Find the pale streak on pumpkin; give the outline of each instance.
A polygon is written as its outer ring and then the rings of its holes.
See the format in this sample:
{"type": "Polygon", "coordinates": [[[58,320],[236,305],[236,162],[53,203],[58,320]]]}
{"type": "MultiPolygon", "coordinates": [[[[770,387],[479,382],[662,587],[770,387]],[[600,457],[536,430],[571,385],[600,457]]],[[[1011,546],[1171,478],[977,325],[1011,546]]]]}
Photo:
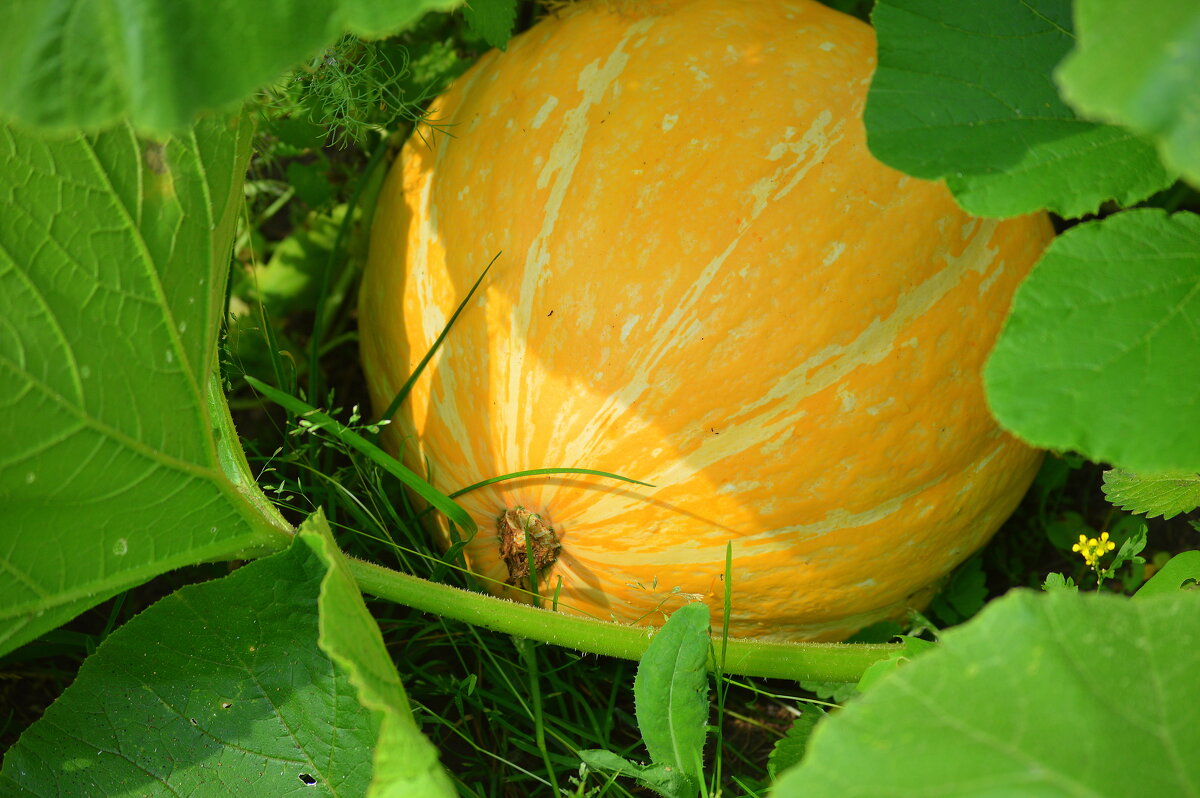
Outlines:
{"type": "MultiPolygon", "coordinates": [[[[799,141],[785,144],[785,151],[795,155],[794,160],[781,166],[773,173],[757,181],[749,190],[753,203],[748,217],[740,224],[736,235],[721,253],[707,263],[665,320],[659,321],[661,306],[656,309],[648,325],[651,329],[684,330],[698,323],[697,303],[708,293],[713,282],[755,221],[759,219],[771,201],[785,197],[811,169],[825,157],[833,146],[841,140],[839,136],[826,134],[832,117],[828,111],[822,111],[799,141]],[[771,197],[771,188],[784,180],[789,182],[771,197]]],[[[568,462],[584,462],[590,445],[601,438],[600,432],[612,426],[614,418],[627,416],[630,407],[652,388],[650,376],[658,373],[661,361],[687,341],[686,335],[654,337],[639,353],[645,355],[636,364],[630,363],[631,376],[621,391],[609,398],[597,413],[591,414],[581,433],[570,442],[565,450],[568,462]]],[[[682,461],[675,461],[670,470],[644,476],[644,481],[672,483],[686,479],[718,458],[711,458],[698,468],[686,470],[682,461]]],[[[611,496],[596,496],[597,500],[617,501],[623,512],[633,500],[622,502],[611,496]]],[[[577,420],[573,417],[556,422],[560,427],[577,420]]],[[[841,124],[834,126],[832,133],[837,134],[841,124]]],[[[779,160],[768,155],[766,160],[779,160]]],[[[728,450],[718,457],[728,456],[728,450]]],[[[731,435],[725,441],[731,444],[731,435]]]]}
{"type": "MultiPolygon", "coordinates": [[[[759,445],[795,427],[803,410],[803,400],[840,382],[852,371],[864,365],[878,364],[891,353],[900,331],[937,306],[968,270],[986,275],[998,252],[989,243],[998,222],[986,220],[978,231],[976,219],[963,226],[976,234],[968,239],[968,249],[958,258],[946,254],[947,266],[901,299],[890,318],[874,322],[849,345],[828,347],[793,368],[756,401],[747,403],[740,414],[745,420],[739,424],[728,418],[723,436],[707,438],[688,457],[667,462],[668,469],[644,476],[654,484],[671,485],[684,483],[728,457],[735,456],[750,446],[759,445]],[[789,400],[796,412],[772,415],[761,412],[763,407],[789,400]]],[[[850,514],[838,507],[820,521],[784,527],[738,538],[738,544],[750,556],[785,549],[795,544],[792,535],[810,537],[882,521],[914,496],[927,491],[940,481],[940,477],[860,514],[850,514]],[[786,543],[778,542],[782,536],[789,536],[786,543]],[[773,537],[776,544],[763,543],[773,537]]],[[[597,493],[590,511],[607,518],[634,510],[645,498],[597,493]]],[[[676,549],[663,559],[678,565],[711,563],[724,545],[714,548],[676,549]]],[[[607,415],[586,429],[582,439],[593,442],[609,420],[607,415]]],[[[636,399],[649,386],[644,377],[630,381],[636,399]]],[[[639,377],[658,368],[657,360],[636,372],[639,377]]],[[[610,413],[625,412],[629,401],[618,408],[605,407],[610,413]]],[[[585,461],[573,448],[569,462],[585,461]]],[[[721,262],[741,238],[741,234],[721,257],[721,262]]],[[[606,560],[603,550],[592,555],[598,561],[606,560]]],[[[546,502],[553,505],[553,492],[546,502]]]]}
{"type": "MultiPolygon", "coordinates": [[[[599,103],[621,74],[630,57],[625,48],[631,39],[646,32],[653,26],[654,17],[632,24],[602,67],[594,60],[580,73],[577,87],[583,97],[577,106],[565,112],[562,132],[552,146],[547,162],[538,176],[536,185],[540,190],[550,186],[550,192],[542,211],[542,225],[527,254],[519,298],[510,318],[510,340],[518,341],[528,338],[539,281],[544,278],[551,256],[547,243],[553,235],[563,201],[574,175],[589,129],[588,112],[599,103]]],[[[527,385],[524,349],[517,347],[512,350],[507,384],[500,399],[508,407],[521,407],[523,411],[501,419],[501,436],[509,462],[519,461],[524,451],[521,441],[524,432],[537,423],[534,402],[524,400],[523,390],[527,385]]]]}
{"type": "Polygon", "coordinates": [[[434,109],[460,126],[430,149],[412,141],[381,195],[361,304],[362,346],[374,402],[384,405],[492,254],[505,251],[387,436],[393,447],[404,434],[422,439],[405,451],[411,466],[431,458],[436,486],[448,491],[506,471],[558,465],[600,468],[656,483],[653,490],[587,477],[525,479],[474,491],[459,499],[481,527],[465,556],[498,589],[508,574],[496,555],[494,519],[502,508],[520,503],[546,515],[562,535],[562,556],[547,578],[563,577],[561,605],[586,614],[630,620],[682,600],[671,588],[703,596],[719,619],[725,542],[734,540],[734,634],[833,639],[908,605],[908,595],[960,562],[1001,523],[1033,474],[1038,457],[999,431],[985,412],[977,372],[1015,286],[1051,234],[1044,218],[982,223],[963,216],[942,188],[890,172],[868,157],[859,119],[869,72],[870,32],[825,8],[805,3],[664,0],[638,9],[675,10],[671,17],[596,14],[589,29],[573,11],[539,26],[468,73],[434,109]],[[676,62],[674,78],[655,77],[654,66],[676,62]],[[408,277],[394,261],[407,251],[408,277]]]}

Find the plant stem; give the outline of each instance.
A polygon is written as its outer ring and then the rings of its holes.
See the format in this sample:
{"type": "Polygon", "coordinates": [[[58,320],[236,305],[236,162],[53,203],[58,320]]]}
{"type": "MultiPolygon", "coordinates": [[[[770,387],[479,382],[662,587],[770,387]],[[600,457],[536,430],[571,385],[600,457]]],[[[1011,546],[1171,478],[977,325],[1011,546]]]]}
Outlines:
{"type": "MultiPolygon", "coordinates": [[[[428,581],[349,557],[347,562],[361,591],[423,611],[505,633],[591,653],[638,661],[649,643],[651,629],[571,616],[428,581]]],[[[901,649],[892,644],[785,643],[734,638],[727,642],[722,672],[756,677],[837,682],[856,682],[868,666],[901,649]]]]}

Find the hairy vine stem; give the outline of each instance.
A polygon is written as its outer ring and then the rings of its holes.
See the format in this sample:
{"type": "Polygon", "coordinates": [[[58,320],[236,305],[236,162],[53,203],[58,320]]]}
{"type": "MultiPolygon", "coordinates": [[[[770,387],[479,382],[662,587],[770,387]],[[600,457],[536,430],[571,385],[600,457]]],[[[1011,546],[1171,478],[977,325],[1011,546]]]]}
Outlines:
{"type": "MultiPolygon", "coordinates": [[[[496,631],[592,653],[638,661],[650,641],[650,629],[576,617],[424,580],[358,559],[348,558],[348,565],[361,590],[376,597],[496,631]]],[[[869,666],[901,649],[893,644],[786,643],[732,638],[723,643],[725,660],[721,665],[721,672],[758,677],[855,683],[869,666]]]]}

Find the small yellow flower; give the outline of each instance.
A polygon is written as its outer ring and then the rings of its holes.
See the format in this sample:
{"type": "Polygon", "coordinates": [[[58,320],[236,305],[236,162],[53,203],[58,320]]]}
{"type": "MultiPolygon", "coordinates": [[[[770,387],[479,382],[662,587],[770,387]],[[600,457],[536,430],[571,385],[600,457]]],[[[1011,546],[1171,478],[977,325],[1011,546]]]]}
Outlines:
{"type": "Polygon", "coordinates": [[[1072,551],[1079,553],[1084,559],[1086,564],[1093,569],[1097,568],[1100,559],[1109,551],[1115,549],[1115,543],[1110,540],[1108,532],[1102,532],[1099,538],[1088,538],[1084,535],[1079,535],[1079,542],[1072,546],[1072,551]]]}

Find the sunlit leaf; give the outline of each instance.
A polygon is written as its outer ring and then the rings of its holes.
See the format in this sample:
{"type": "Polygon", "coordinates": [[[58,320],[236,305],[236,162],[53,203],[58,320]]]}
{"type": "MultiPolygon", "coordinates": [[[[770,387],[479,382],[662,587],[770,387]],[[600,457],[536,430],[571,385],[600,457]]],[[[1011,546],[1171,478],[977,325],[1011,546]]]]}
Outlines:
{"type": "Polygon", "coordinates": [[[181,565],[285,546],[288,528],[253,484],[214,375],[216,342],[233,228],[251,133],[245,122],[212,118],[185,135],[163,141],[139,139],[125,126],[91,137],[46,140],[11,129],[0,129],[0,316],[0,440],[0,540],[0,651],[7,651],[126,588],[181,565]]]}
{"type": "Polygon", "coordinates": [[[1076,451],[1126,469],[1150,473],[1183,470],[1200,473],[1200,344],[1200,216],[1183,211],[1169,216],[1158,209],[1129,211],[1073,228],[1055,240],[1015,296],[1010,317],[985,369],[985,381],[989,403],[1000,422],[1020,437],[1040,447],[1076,451]]]}
{"type": "Polygon", "coordinates": [[[1190,796],[1200,782],[1200,758],[1189,755],[1200,746],[1200,724],[1195,723],[1195,708],[1200,702],[1200,683],[1193,677],[1200,663],[1200,594],[1181,592],[1135,601],[1116,596],[1058,590],[1050,593],[1015,592],[995,601],[969,623],[944,632],[940,646],[900,669],[817,727],[803,764],[785,773],[771,794],[775,798],[855,798],[888,795],[1018,796],[1190,796]]]}

